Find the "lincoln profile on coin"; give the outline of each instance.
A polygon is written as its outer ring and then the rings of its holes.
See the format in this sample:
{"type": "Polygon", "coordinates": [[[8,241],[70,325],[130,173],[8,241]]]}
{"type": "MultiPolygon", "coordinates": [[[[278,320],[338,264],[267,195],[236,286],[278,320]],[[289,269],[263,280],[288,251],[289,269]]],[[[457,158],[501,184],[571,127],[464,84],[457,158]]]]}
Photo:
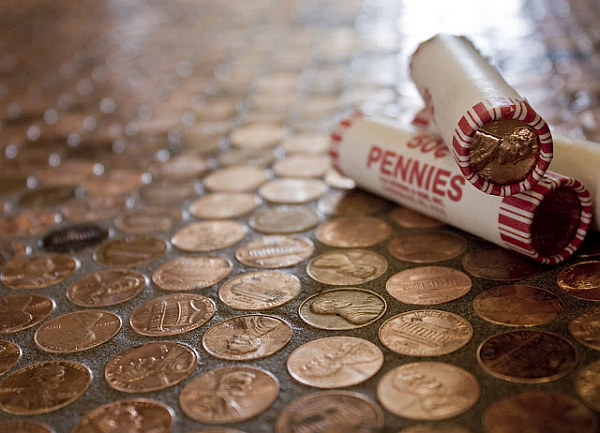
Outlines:
{"type": "Polygon", "coordinates": [[[361,303],[346,301],[341,299],[327,298],[323,297],[314,301],[310,306],[310,311],[316,314],[323,315],[336,315],[344,319],[348,322],[357,325],[365,324],[373,320],[381,314],[381,306],[376,304],[368,303],[373,297],[368,297],[361,303]]]}
{"type": "Polygon", "coordinates": [[[239,332],[235,334],[227,340],[227,350],[239,355],[257,351],[261,345],[261,338],[267,335],[281,325],[281,324],[271,318],[260,316],[239,317],[234,323],[239,332]]]}

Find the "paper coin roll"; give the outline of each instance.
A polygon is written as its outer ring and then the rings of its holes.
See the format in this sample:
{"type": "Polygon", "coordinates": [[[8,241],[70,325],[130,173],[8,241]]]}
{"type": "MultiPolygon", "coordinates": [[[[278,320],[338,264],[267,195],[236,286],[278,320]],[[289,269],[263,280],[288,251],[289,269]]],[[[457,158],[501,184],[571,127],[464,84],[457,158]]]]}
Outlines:
{"type": "Polygon", "coordinates": [[[542,179],[552,158],[553,146],[552,138],[547,124],[512,87],[508,85],[496,69],[489,64],[468,39],[458,36],[440,34],[420,44],[412,56],[410,66],[411,77],[427,106],[414,121],[427,122],[431,116],[444,142],[451,146],[453,156],[465,178],[483,192],[494,195],[506,196],[529,190],[542,179]]]}
{"type": "Polygon", "coordinates": [[[363,117],[359,112],[338,123],[331,136],[330,156],[334,166],[345,175],[351,178],[362,188],[440,220],[501,246],[516,251],[544,264],[555,264],[564,260],[576,251],[584,238],[590,224],[592,207],[589,192],[580,182],[572,178],[547,172],[531,190],[505,197],[486,194],[468,185],[440,136],[415,131],[386,120],[363,117]]]}

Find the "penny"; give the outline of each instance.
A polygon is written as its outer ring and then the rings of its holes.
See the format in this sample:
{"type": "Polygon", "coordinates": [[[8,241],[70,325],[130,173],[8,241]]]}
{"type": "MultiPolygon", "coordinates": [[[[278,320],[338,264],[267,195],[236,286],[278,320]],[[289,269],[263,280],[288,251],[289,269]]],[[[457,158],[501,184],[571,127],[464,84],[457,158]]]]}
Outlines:
{"type": "Polygon", "coordinates": [[[203,184],[206,189],[213,192],[247,192],[252,191],[265,183],[269,178],[269,172],[263,168],[252,166],[247,166],[231,166],[215,170],[204,178],[203,184]]]}
{"type": "Polygon", "coordinates": [[[275,425],[275,433],[282,433],[306,432],[315,433],[326,433],[338,431],[348,433],[376,433],[382,429],[385,421],[383,412],[379,406],[369,398],[361,394],[348,391],[336,390],[334,391],[323,391],[305,395],[293,401],[280,413],[275,425]]]}
{"type": "Polygon", "coordinates": [[[587,405],[597,411],[600,409],[600,361],[596,361],[587,365],[580,370],[575,380],[575,384],[576,392],[587,405]]]}
{"type": "Polygon", "coordinates": [[[301,291],[301,287],[300,280],[294,275],[282,272],[272,271],[260,271],[249,273],[241,274],[225,282],[219,289],[219,298],[229,307],[240,310],[260,310],[273,308],[284,304],[295,298],[301,291]]]}
{"type": "Polygon", "coordinates": [[[100,246],[93,254],[94,260],[101,265],[111,267],[133,267],[153,262],[163,256],[167,250],[167,245],[163,240],[155,238],[134,238],[132,239],[114,239],[107,242],[100,246]]]}
{"type": "Polygon", "coordinates": [[[0,334],[5,334],[14,333],[34,326],[46,319],[50,314],[55,306],[49,298],[40,295],[16,294],[0,297],[0,334]]]}
{"type": "Polygon", "coordinates": [[[206,172],[209,168],[208,162],[203,158],[197,157],[193,157],[189,155],[181,155],[173,157],[166,161],[151,166],[149,170],[153,177],[160,179],[182,180],[187,179],[194,179],[199,177],[206,172]]]}
{"type": "Polygon", "coordinates": [[[586,310],[571,320],[568,326],[569,331],[576,340],[582,344],[595,350],[600,350],[600,307],[595,307],[586,310]]]}
{"type": "Polygon", "coordinates": [[[379,339],[387,347],[394,352],[411,356],[438,356],[454,352],[467,344],[473,336],[473,328],[467,320],[460,316],[449,312],[438,310],[427,310],[423,309],[401,313],[385,321],[379,329],[379,339]]]}
{"type": "Polygon", "coordinates": [[[401,235],[391,241],[388,245],[388,251],[397,259],[415,263],[432,263],[450,260],[460,255],[465,251],[467,244],[466,240],[461,236],[449,232],[435,231],[427,231],[425,232],[412,232],[401,235]]]}
{"type": "Polygon", "coordinates": [[[386,289],[389,294],[402,303],[417,305],[431,305],[445,303],[459,298],[465,295],[471,290],[472,282],[467,275],[460,271],[450,268],[438,266],[423,266],[402,271],[395,274],[386,282],[386,289]]]}
{"type": "Polygon", "coordinates": [[[467,272],[475,277],[489,279],[497,281],[503,281],[522,280],[537,275],[543,271],[543,267],[537,263],[533,262],[518,254],[499,247],[492,247],[483,249],[467,252],[462,260],[462,265],[467,272]]]}
{"type": "Polygon", "coordinates": [[[320,198],[317,204],[319,210],[328,215],[350,216],[372,214],[383,210],[386,205],[386,201],[378,197],[360,190],[351,190],[349,191],[333,191],[320,198]]]}
{"type": "Polygon", "coordinates": [[[487,373],[493,376],[510,382],[527,383],[539,383],[552,381],[564,376],[574,369],[578,361],[577,352],[571,343],[558,335],[542,331],[530,330],[516,330],[503,333],[488,338],[478,347],[477,358],[479,363],[487,373]]]}
{"type": "Polygon", "coordinates": [[[568,294],[577,298],[582,299],[596,301],[600,301],[600,261],[586,261],[573,264],[560,271],[556,278],[559,287],[568,294]]]}
{"type": "Polygon", "coordinates": [[[326,222],[317,228],[315,234],[318,240],[324,244],[335,247],[352,248],[367,247],[372,246],[388,238],[391,232],[390,226],[382,220],[374,217],[366,216],[358,216],[356,217],[341,217],[326,222]]]}
{"type": "Polygon", "coordinates": [[[377,398],[387,410],[397,416],[417,420],[437,420],[449,418],[463,413],[472,407],[480,397],[480,387],[474,376],[466,370],[450,364],[439,362],[416,362],[402,365],[391,370],[380,379],[376,389],[377,398]]]}
{"type": "Polygon", "coordinates": [[[238,110],[238,103],[235,99],[231,99],[223,97],[216,98],[207,100],[204,104],[195,111],[199,119],[206,120],[224,120],[232,118],[238,110]]]}
{"type": "Polygon", "coordinates": [[[214,424],[240,422],[254,417],[268,409],[275,401],[279,393],[279,386],[276,378],[269,372],[254,368],[237,366],[211,370],[201,373],[186,384],[179,396],[179,401],[181,408],[186,415],[196,421],[214,424]]]}
{"type": "Polygon", "coordinates": [[[493,288],[479,293],[473,302],[475,312],[481,317],[489,322],[509,326],[535,326],[551,322],[560,316],[565,309],[565,303],[560,297],[549,291],[535,286],[519,285],[507,285],[493,288]]]}
{"type": "Polygon", "coordinates": [[[17,345],[13,343],[8,341],[0,340],[0,376],[1,376],[8,371],[17,363],[21,356],[21,349],[17,345]]]}
{"type": "Polygon", "coordinates": [[[141,172],[129,169],[114,169],[107,172],[103,175],[88,179],[84,184],[85,191],[91,195],[104,197],[109,196],[114,197],[128,194],[136,190],[144,184],[141,172]]]}
{"type": "Polygon", "coordinates": [[[51,360],[26,366],[12,373],[0,382],[0,408],[5,412],[18,415],[31,415],[47,413],[61,408],[68,405],[78,399],[87,389],[91,381],[91,374],[87,367],[79,363],[72,361],[51,360]]]}
{"type": "Polygon", "coordinates": [[[243,244],[237,249],[235,254],[238,261],[248,266],[268,269],[288,267],[298,264],[310,256],[314,250],[314,243],[308,238],[299,236],[283,235],[277,236],[265,236],[253,239],[243,244]]]}
{"type": "Polygon", "coordinates": [[[399,431],[398,433],[470,433],[470,431],[464,427],[453,423],[437,423],[435,424],[420,424],[405,428],[399,431]]]}
{"type": "Polygon", "coordinates": [[[338,172],[333,169],[328,171],[324,178],[325,182],[331,187],[345,190],[352,190],[356,185],[352,179],[342,175],[338,172]]]}
{"type": "Polygon", "coordinates": [[[272,316],[255,314],[238,317],[234,317],[218,323],[205,332],[202,338],[202,345],[209,354],[217,358],[234,361],[254,360],[270,356],[284,347],[290,340],[292,336],[292,330],[291,326],[279,318],[272,316]]]}
{"type": "Polygon", "coordinates": [[[272,148],[279,144],[285,137],[286,133],[285,129],[279,125],[267,123],[255,123],[243,126],[237,129],[230,134],[230,140],[232,145],[239,148],[248,149],[265,149],[272,148]]]}
{"type": "Polygon", "coordinates": [[[140,198],[146,203],[158,206],[166,206],[178,204],[183,201],[195,195],[196,191],[196,182],[189,180],[184,181],[160,180],[151,183],[140,190],[140,198]]]}
{"type": "Polygon", "coordinates": [[[23,256],[27,254],[28,250],[27,246],[23,243],[18,241],[10,240],[0,240],[0,267],[2,267],[13,258],[23,256]]]}
{"type": "Polygon", "coordinates": [[[434,228],[443,226],[444,223],[407,207],[396,207],[390,212],[389,216],[392,221],[404,228],[434,228]]]}
{"type": "Polygon", "coordinates": [[[56,213],[50,210],[36,209],[31,209],[12,214],[5,214],[0,216],[0,239],[13,239],[22,238],[39,235],[55,225],[58,221],[56,213]]]}
{"type": "Polygon", "coordinates": [[[508,433],[517,432],[540,433],[556,432],[565,433],[591,433],[597,431],[598,423],[596,415],[577,400],[567,395],[541,390],[531,390],[505,397],[495,402],[487,408],[483,416],[482,423],[487,433],[508,433]]]}
{"type": "Polygon", "coordinates": [[[268,167],[277,159],[273,151],[269,149],[230,149],[229,151],[219,154],[218,159],[219,164],[223,167],[234,165],[249,165],[259,167],[268,167]]]}
{"type": "Polygon", "coordinates": [[[36,177],[41,184],[51,186],[62,186],[75,185],[83,182],[88,178],[94,175],[97,163],[92,161],[88,161],[81,159],[66,159],[57,166],[47,167],[37,170],[36,177]]]}
{"type": "Polygon", "coordinates": [[[330,138],[326,133],[304,132],[291,137],[286,138],[282,144],[282,146],[286,154],[322,154],[328,151],[330,143],[330,138]]]}
{"type": "Polygon", "coordinates": [[[233,429],[227,428],[212,428],[207,429],[198,430],[189,433],[245,433],[240,430],[233,429]]]}
{"type": "Polygon", "coordinates": [[[6,421],[0,422],[0,431],[4,432],[23,433],[54,433],[54,431],[47,425],[36,421],[20,419],[10,419],[6,421]]]}
{"type": "Polygon", "coordinates": [[[345,286],[359,285],[373,280],[384,274],[388,267],[388,261],[382,256],[369,250],[357,249],[349,250],[331,250],[321,254],[311,260],[307,266],[307,272],[310,277],[319,282],[326,284],[345,286]]]}
{"type": "Polygon", "coordinates": [[[116,228],[124,233],[141,235],[160,232],[165,232],[170,230],[181,221],[181,211],[169,208],[150,208],[148,209],[141,209],[131,210],[123,214],[116,218],[114,223],[116,228]]]}
{"type": "Polygon", "coordinates": [[[258,191],[263,198],[273,203],[288,204],[300,204],[312,201],[320,197],[327,192],[328,188],[323,181],[315,179],[287,178],[270,180],[260,187],[258,191]]]}
{"type": "Polygon", "coordinates": [[[77,305],[85,307],[102,307],[115,305],[124,302],[128,301],[138,296],[146,287],[146,279],[141,273],[131,270],[108,269],[94,272],[82,277],[73,283],[67,290],[66,295],[69,301],[77,305]]]}
{"type": "Polygon", "coordinates": [[[73,222],[83,223],[99,221],[113,217],[126,208],[127,203],[125,199],[120,197],[94,197],[92,196],[74,200],[61,207],[62,212],[66,218],[73,222]]]}
{"type": "Polygon", "coordinates": [[[45,250],[52,252],[61,252],[63,253],[77,251],[97,244],[105,240],[108,236],[108,230],[99,226],[91,224],[68,226],[51,232],[44,236],[42,240],[42,245],[45,250]]]}
{"type": "Polygon", "coordinates": [[[383,353],[376,345],[366,340],[358,338],[344,336],[317,339],[304,344],[294,350],[287,359],[287,370],[296,381],[306,385],[324,389],[345,387],[360,384],[374,376],[382,367],[384,359],[383,353]]]}
{"type": "Polygon", "coordinates": [[[225,248],[234,245],[243,239],[246,234],[246,227],[235,221],[204,221],[189,224],[176,232],[171,239],[171,243],[177,248],[183,251],[194,252],[207,252],[225,248]]]}
{"type": "Polygon", "coordinates": [[[42,208],[59,206],[66,203],[74,198],[76,194],[76,187],[70,185],[68,186],[50,186],[40,187],[35,189],[23,191],[19,196],[17,201],[19,206],[23,208],[42,208]]]}
{"type": "Polygon", "coordinates": [[[347,330],[359,328],[373,323],[381,318],[386,311],[387,305],[384,299],[378,294],[368,290],[357,288],[338,288],[315,294],[306,299],[299,307],[300,318],[306,323],[316,328],[330,330],[347,330]]]}
{"type": "Polygon", "coordinates": [[[176,293],[152,299],[137,307],[133,312],[130,318],[130,324],[134,331],[141,335],[156,337],[161,337],[181,334],[200,327],[208,321],[215,314],[215,305],[213,301],[206,297],[200,295],[183,293],[176,293]]]}
{"type": "Polygon", "coordinates": [[[164,290],[171,291],[182,291],[205,288],[217,283],[229,275],[232,269],[232,265],[226,258],[217,256],[202,256],[200,257],[177,257],[163,264],[154,271],[152,278],[153,282],[159,287],[164,290]]]}
{"type": "Polygon", "coordinates": [[[319,216],[312,208],[302,205],[289,206],[283,205],[284,206],[269,207],[258,210],[250,217],[249,222],[250,227],[259,232],[269,234],[286,234],[306,231],[316,226],[319,221],[319,216]]]}
{"type": "Polygon", "coordinates": [[[174,414],[171,408],[161,402],[148,399],[137,398],[135,399],[114,401],[94,409],[83,416],[74,427],[71,433],[101,433],[110,430],[126,433],[142,432],[163,433],[168,433],[172,432],[174,421],[174,414]]]}
{"type": "Polygon", "coordinates": [[[7,195],[12,194],[19,191],[27,186],[27,177],[15,173],[14,175],[10,175],[0,174],[0,195],[7,195]]]}
{"type": "Polygon", "coordinates": [[[293,156],[289,156],[276,162],[273,166],[273,169],[276,176],[281,177],[312,178],[322,178],[330,168],[330,162],[328,156],[308,155],[295,155],[293,156]]]}
{"type": "Polygon", "coordinates": [[[58,283],[68,278],[77,269],[78,264],[70,255],[59,253],[49,253],[40,255],[19,257],[12,260],[7,264],[0,277],[0,281],[5,285],[13,289],[38,289],[50,286],[58,283]]]}
{"type": "Polygon", "coordinates": [[[188,209],[191,215],[197,218],[206,219],[229,219],[238,218],[247,214],[253,211],[260,205],[261,201],[259,197],[250,193],[239,192],[237,193],[209,193],[195,200],[190,204],[188,209]]]}
{"type": "Polygon", "coordinates": [[[157,391],[175,385],[188,377],[198,365],[198,357],[195,351],[187,345],[171,341],[164,341],[160,342],[151,342],[123,351],[114,357],[105,366],[105,378],[109,386],[117,390],[128,393],[136,393],[157,391]]]}

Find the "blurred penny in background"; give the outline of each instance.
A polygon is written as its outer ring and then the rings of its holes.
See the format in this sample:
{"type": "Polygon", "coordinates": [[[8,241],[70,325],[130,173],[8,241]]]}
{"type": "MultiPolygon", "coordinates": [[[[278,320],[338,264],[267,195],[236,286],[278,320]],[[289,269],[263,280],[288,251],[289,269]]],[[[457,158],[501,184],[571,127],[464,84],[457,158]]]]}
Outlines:
{"type": "Polygon", "coordinates": [[[206,189],[212,192],[251,192],[269,180],[269,172],[263,168],[252,166],[240,165],[238,166],[230,166],[213,171],[204,178],[203,184],[206,189]]]}
{"type": "Polygon", "coordinates": [[[404,207],[395,207],[389,214],[390,218],[397,224],[405,228],[417,228],[421,229],[426,228],[436,228],[445,225],[444,223],[412,209],[404,207]]]}
{"type": "Polygon", "coordinates": [[[5,266],[7,262],[11,260],[13,257],[24,256],[27,252],[27,246],[23,243],[18,241],[12,240],[0,240],[0,267],[5,266]]]}
{"type": "Polygon", "coordinates": [[[274,147],[280,143],[285,137],[285,129],[279,125],[267,123],[257,123],[253,124],[248,124],[237,129],[230,134],[230,139],[233,146],[245,149],[266,149],[274,147]]]}
{"type": "Polygon", "coordinates": [[[0,431],[12,432],[19,433],[53,433],[54,431],[47,425],[36,421],[20,419],[10,419],[6,421],[0,422],[0,431]]]}
{"type": "Polygon", "coordinates": [[[263,236],[246,242],[238,247],[235,254],[238,261],[248,266],[269,269],[282,268],[292,266],[297,264],[309,257],[314,252],[314,243],[308,238],[299,236],[285,235],[278,236],[263,236]]]}
{"type": "Polygon", "coordinates": [[[247,230],[245,226],[235,221],[204,221],[189,224],[176,232],[171,239],[171,243],[180,250],[191,252],[206,252],[225,248],[234,245],[244,238],[247,230]]]}
{"type": "Polygon", "coordinates": [[[218,256],[205,256],[193,257],[181,256],[173,259],[163,264],[156,269],[153,274],[152,279],[155,284],[162,289],[169,291],[181,291],[206,288],[220,281],[230,274],[233,265],[226,258],[218,256]]]}
{"type": "Polygon", "coordinates": [[[559,287],[568,294],[577,298],[595,301],[600,301],[600,261],[587,261],[573,264],[560,271],[556,278],[559,287]]]}
{"type": "Polygon", "coordinates": [[[273,308],[284,304],[290,301],[297,296],[301,291],[301,284],[299,279],[294,275],[285,272],[269,271],[259,271],[239,275],[223,283],[219,289],[219,298],[229,307],[240,310],[261,310],[273,308]]]}
{"type": "Polygon", "coordinates": [[[177,224],[181,221],[181,211],[178,209],[164,208],[150,208],[144,209],[130,210],[116,218],[114,223],[116,228],[125,233],[142,235],[146,234],[169,231],[177,224]]]}
{"type": "Polygon", "coordinates": [[[322,224],[316,229],[315,234],[316,238],[325,245],[344,248],[356,248],[372,246],[388,238],[391,232],[390,226],[384,221],[378,218],[367,216],[355,216],[353,217],[339,217],[326,222],[322,224]]]}
{"type": "Polygon", "coordinates": [[[0,217],[0,239],[16,239],[39,235],[55,225],[58,221],[57,214],[51,210],[37,209],[30,209],[11,214],[5,214],[0,217]]]}
{"type": "Polygon", "coordinates": [[[470,251],[466,253],[462,260],[462,264],[465,270],[471,275],[476,277],[499,281],[508,281],[525,279],[540,274],[544,269],[541,265],[525,258],[519,254],[499,247],[490,247],[482,249],[470,251]]]}
{"type": "Polygon", "coordinates": [[[253,211],[260,205],[261,201],[259,197],[250,193],[240,192],[234,193],[209,193],[198,198],[191,203],[188,208],[191,215],[197,218],[206,219],[231,219],[240,217],[253,211]]]}
{"type": "Polygon", "coordinates": [[[386,207],[387,203],[384,199],[360,190],[351,190],[349,191],[332,191],[320,198],[317,204],[319,210],[328,215],[337,215],[341,216],[360,215],[373,214],[382,210],[386,207]]]}
{"type": "Polygon", "coordinates": [[[0,277],[0,281],[7,286],[13,289],[38,289],[50,286],[58,283],[68,278],[76,270],[78,265],[74,258],[69,255],[60,253],[48,253],[34,256],[27,256],[15,258],[7,264],[0,277]]]}
{"type": "Polygon", "coordinates": [[[99,221],[114,217],[126,208],[127,203],[125,199],[121,197],[98,197],[90,196],[74,200],[62,206],[61,211],[69,221],[81,223],[99,221]]]}
{"type": "Polygon", "coordinates": [[[66,294],[69,301],[77,305],[85,307],[101,307],[114,305],[131,300],[139,295],[147,286],[145,276],[136,271],[120,269],[110,269],[93,272],[75,281],[67,290],[66,294]]]}
{"type": "Polygon", "coordinates": [[[273,203],[286,204],[300,204],[309,202],[317,199],[327,192],[328,188],[323,181],[315,179],[287,178],[280,178],[278,179],[270,180],[259,188],[258,193],[265,199],[273,203]]]}
{"type": "Polygon", "coordinates": [[[470,278],[464,273],[458,270],[446,267],[436,266],[425,266],[405,270],[397,273],[387,280],[386,287],[387,292],[399,301],[407,304],[422,305],[431,305],[445,303],[459,298],[465,295],[471,290],[472,282],[470,278]]]}
{"type": "Polygon", "coordinates": [[[466,241],[463,237],[449,232],[435,231],[428,231],[426,232],[414,232],[406,233],[392,240],[388,245],[388,251],[397,259],[415,263],[433,263],[452,259],[462,254],[465,250],[467,245],[466,241]]]}
{"type": "Polygon", "coordinates": [[[8,371],[17,363],[21,356],[21,349],[17,345],[13,343],[8,341],[0,340],[0,376],[1,376],[8,371]]]}
{"type": "Polygon", "coordinates": [[[316,226],[319,221],[319,216],[314,210],[307,206],[301,205],[293,205],[291,206],[283,205],[281,206],[269,207],[255,211],[249,219],[249,224],[251,228],[259,232],[269,234],[285,234],[301,232],[308,230],[316,226]]]}
{"type": "Polygon", "coordinates": [[[152,262],[163,256],[167,250],[167,245],[163,240],[155,238],[133,238],[131,239],[116,239],[110,240],[99,247],[94,253],[94,260],[99,264],[110,267],[133,267],[152,262]]]}
{"type": "Polygon", "coordinates": [[[572,336],[580,343],[595,350],[600,351],[600,307],[594,307],[584,311],[575,317],[569,322],[568,329],[572,336]]]}

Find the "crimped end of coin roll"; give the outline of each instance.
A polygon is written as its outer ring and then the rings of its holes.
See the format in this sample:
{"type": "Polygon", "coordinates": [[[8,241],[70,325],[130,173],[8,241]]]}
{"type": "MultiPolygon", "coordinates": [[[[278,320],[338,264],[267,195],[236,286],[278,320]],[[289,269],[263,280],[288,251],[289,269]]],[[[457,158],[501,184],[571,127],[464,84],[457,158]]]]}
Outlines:
{"type": "Polygon", "coordinates": [[[335,127],[330,135],[330,147],[328,152],[332,166],[340,173],[345,174],[339,165],[339,147],[343,139],[345,131],[351,127],[355,121],[364,117],[364,113],[357,110],[352,112],[348,115],[341,119],[335,127]]]}
{"type": "Polygon", "coordinates": [[[514,250],[544,264],[556,264],[563,261],[574,253],[581,244],[589,228],[592,215],[591,199],[588,190],[577,180],[548,172],[531,190],[503,198],[498,219],[498,229],[502,240],[507,248],[514,250]]]}

